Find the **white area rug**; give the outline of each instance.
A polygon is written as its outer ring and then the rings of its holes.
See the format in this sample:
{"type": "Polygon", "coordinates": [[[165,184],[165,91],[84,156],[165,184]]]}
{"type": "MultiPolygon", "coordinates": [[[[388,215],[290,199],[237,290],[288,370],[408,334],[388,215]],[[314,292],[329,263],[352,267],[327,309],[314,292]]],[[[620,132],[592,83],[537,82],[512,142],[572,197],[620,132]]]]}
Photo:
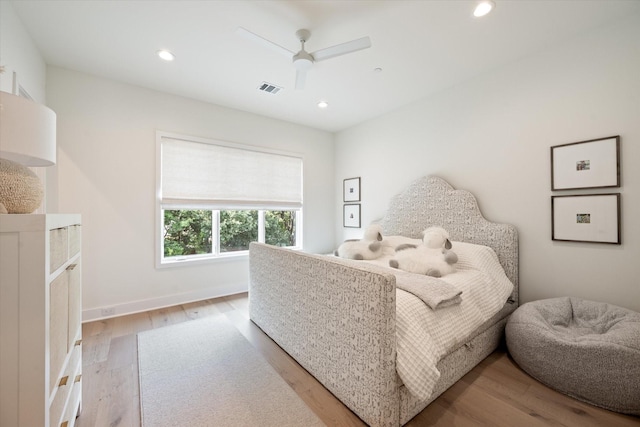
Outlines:
{"type": "Polygon", "coordinates": [[[324,425],[271,366],[228,320],[222,316],[217,316],[138,333],[138,349],[142,426],[147,427],[186,426],[194,427],[215,426],[320,426],[324,425]]]}

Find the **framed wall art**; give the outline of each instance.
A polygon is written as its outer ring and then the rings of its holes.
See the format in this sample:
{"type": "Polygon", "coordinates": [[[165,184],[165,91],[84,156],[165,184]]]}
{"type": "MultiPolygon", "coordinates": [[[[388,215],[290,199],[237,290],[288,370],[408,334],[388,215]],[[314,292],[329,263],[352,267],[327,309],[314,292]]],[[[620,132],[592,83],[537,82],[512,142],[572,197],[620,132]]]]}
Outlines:
{"type": "Polygon", "coordinates": [[[604,138],[565,144],[551,147],[551,190],[587,189],[613,187],[620,187],[620,135],[604,138]]]}
{"type": "Polygon", "coordinates": [[[343,207],[343,227],[350,228],[361,228],[361,215],[360,204],[345,204],[343,207]]]}
{"type": "Polygon", "coordinates": [[[355,202],[360,201],[360,177],[344,179],[343,184],[343,202],[355,202]]]}
{"type": "Polygon", "coordinates": [[[552,240],[564,241],[621,244],[620,193],[600,194],[556,196],[551,196],[552,222],[552,240]]]}

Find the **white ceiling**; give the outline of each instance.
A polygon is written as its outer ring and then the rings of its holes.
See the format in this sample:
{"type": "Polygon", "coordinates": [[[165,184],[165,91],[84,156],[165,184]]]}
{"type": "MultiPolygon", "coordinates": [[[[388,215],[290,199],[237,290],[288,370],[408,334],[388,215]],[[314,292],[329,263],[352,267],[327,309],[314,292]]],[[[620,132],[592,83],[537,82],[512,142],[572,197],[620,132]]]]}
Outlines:
{"type": "Polygon", "coordinates": [[[338,131],[382,114],[583,33],[633,14],[640,14],[640,1],[590,0],[585,1],[495,0],[496,10],[484,18],[474,18],[471,13],[476,1],[363,1],[286,1],[224,0],[213,1],[161,0],[123,1],[49,1],[15,0],[12,5],[48,64],[66,68],[329,131],[338,131]],[[239,25],[291,50],[300,49],[294,32],[301,28],[309,29],[312,35],[305,48],[310,52],[365,36],[371,37],[371,48],[318,63],[308,72],[304,91],[294,91],[295,69],[287,58],[235,33],[239,25]],[[256,89],[264,81],[281,86],[285,89],[274,96],[256,89]],[[176,55],[176,60],[168,64],[154,56],[158,49],[168,49],[176,55]],[[316,105],[319,100],[326,100],[330,107],[321,111],[316,105]]]}

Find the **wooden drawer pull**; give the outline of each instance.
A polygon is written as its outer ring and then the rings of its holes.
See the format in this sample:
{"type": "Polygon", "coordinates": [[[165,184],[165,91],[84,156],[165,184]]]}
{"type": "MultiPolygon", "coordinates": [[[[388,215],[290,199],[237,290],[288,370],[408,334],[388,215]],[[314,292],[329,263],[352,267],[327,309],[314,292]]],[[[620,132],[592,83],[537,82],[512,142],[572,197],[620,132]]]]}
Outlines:
{"type": "Polygon", "coordinates": [[[82,339],[75,341],[74,346],[78,346],[82,344],[82,339]]]}
{"type": "Polygon", "coordinates": [[[59,383],[59,387],[67,385],[67,384],[69,377],[70,376],[66,376],[62,377],[59,383]]]}
{"type": "Polygon", "coordinates": [[[77,383],[81,381],[82,374],[80,374],[76,376],[74,382],[75,383],[77,383]]]}
{"type": "Polygon", "coordinates": [[[76,268],[77,264],[75,262],[74,264],[70,264],[67,268],[66,270],[74,270],[76,268]]]}

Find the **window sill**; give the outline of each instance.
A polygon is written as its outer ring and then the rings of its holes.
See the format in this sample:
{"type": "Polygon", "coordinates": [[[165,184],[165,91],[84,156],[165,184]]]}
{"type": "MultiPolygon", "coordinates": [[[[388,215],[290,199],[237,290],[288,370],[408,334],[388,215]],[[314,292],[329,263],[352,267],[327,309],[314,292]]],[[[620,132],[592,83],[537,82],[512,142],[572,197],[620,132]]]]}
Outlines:
{"type": "MultiPolygon", "coordinates": [[[[209,255],[202,255],[200,256],[196,255],[181,257],[175,257],[161,260],[156,262],[156,268],[161,269],[179,267],[193,266],[210,264],[214,264],[222,262],[236,262],[249,260],[249,250],[222,254],[217,256],[209,255]]],[[[303,250],[299,247],[286,247],[289,249],[297,251],[303,250]]]]}
{"type": "Polygon", "coordinates": [[[162,269],[167,268],[191,266],[211,264],[214,264],[222,262],[239,261],[243,261],[248,260],[249,251],[244,251],[240,252],[214,256],[197,256],[175,257],[160,260],[156,262],[156,268],[162,269]]]}

